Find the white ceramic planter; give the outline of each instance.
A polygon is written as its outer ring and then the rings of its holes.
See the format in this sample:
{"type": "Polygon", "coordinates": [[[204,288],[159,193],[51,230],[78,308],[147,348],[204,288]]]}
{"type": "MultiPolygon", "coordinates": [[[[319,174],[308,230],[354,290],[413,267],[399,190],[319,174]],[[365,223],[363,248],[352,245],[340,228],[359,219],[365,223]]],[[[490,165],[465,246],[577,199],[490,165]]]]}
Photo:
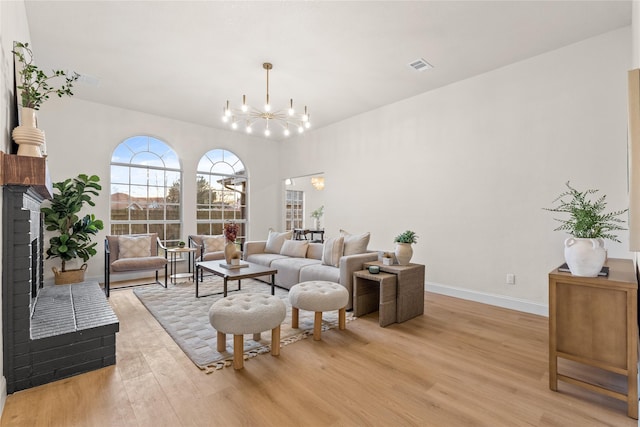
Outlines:
{"type": "Polygon", "coordinates": [[[410,243],[396,243],[395,254],[399,265],[407,265],[410,261],[413,254],[413,250],[410,243]]]}
{"type": "Polygon", "coordinates": [[[565,248],[564,250],[565,260],[572,274],[577,276],[592,277],[596,277],[601,270],[606,260],[606,252],[604,248],[604,242],[600,239],[574,238],[572,237],[565,240],[565,248]]]}
{"type": "Polygon", "coordinates": [[[36,111],[30,108],[22,107],[21,119],[22,123],[21,125],[13,129],[12,136],[14,140],[19,146],[17,154],[23,156],[38,157],[42,157],[41,148],[45,141],[45,137],[44,132],[36,127],[36,111]]]}

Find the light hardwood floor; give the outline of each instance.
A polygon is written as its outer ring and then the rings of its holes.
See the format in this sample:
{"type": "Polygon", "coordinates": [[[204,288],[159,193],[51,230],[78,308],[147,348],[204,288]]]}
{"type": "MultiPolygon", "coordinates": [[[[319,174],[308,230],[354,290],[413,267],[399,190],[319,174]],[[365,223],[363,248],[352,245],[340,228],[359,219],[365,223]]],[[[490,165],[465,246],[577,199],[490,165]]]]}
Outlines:
{"type": "Polygon", "coordinates": [[[321,342],[306,339],[283,348],[279,357],[261,355],[246,361],[244,371],[228,368],[206,375],[192,363],[128,289],[112,292],[110,301],[120,320],[120,331],[117,336],[117,365],[9,395],[0,426],[365,426],[636,426],[637,422],[627,417],[625,403],[562,383],[557,393],[548,389],[548,323],[546,318],[434,294],[426,293],[426,311],[424,316],[384,328],[378,326],[376,313],[349,322],[346,331],[332,330],[323,333],[321,342]]]}

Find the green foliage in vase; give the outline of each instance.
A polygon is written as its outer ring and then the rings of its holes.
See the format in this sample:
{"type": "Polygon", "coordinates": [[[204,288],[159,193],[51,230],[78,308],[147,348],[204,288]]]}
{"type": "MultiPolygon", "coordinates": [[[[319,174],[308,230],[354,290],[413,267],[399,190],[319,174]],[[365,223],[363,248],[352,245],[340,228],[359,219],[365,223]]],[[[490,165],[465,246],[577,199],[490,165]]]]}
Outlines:
{"type": "Polygon", "coordinates": [[[46,73],[33,63],[33,53],[28,43],[16,42],[12,52],[20,64],[22,68],[19,72],[22,78],[22,83],[16,87],[20,90],[21,102],[22,107],[31,108],[38,110],[44,101],[48,100],[50,94],[55,94],[59,97],[65,96],[72,96],[73,82],[77,81],[80,75],[74,71],[70,76],[65,70],[52,70],[51,74],[46,73]],[[54,79],[61,80],[65,80],[58,87],[52,84],[54,79]]]}
{"type": "Polygon", "coordinates": [[[612,231],[625,230],[627,229],[621,226],[625,221],[616,217],[627,212],[627,209],[607,213],[603,213],[606,207],[606,195],[601,196],[594,201],[589,199],[589,196],[598,192],[600,190],[590,189],[583,191],[579,191],[571,186],[568,180],[565,185],[568,189],[559,195],[552,203],[558,202],[558,206],[551,208],[542,208],[548,211],[570,214],[568,219],[554,219],[562,224],[553,230],[556,231],[564,231],[576,238],[596,238],[609,239],[620,243],[616,235],[611,233],[612,231]]]}
{"type": "Polygon", "coordinates": [[[417,243],[417,239],[418,237],[415,232],[408,230],[403,233],[395,237],[394,240],[395,243],[411,243],[409,244],[417,243]]]}
{"type": "Polygon", "coordinates": [[[310,216],[316,219],[320,219],[323,215],[324,206],[322,205],[311,213],[310,216]]]}
{"type": "Polygon", "coordinates": [[[62,266],[62,271],[66,271],[66,262],[80,257],[84,262],[97,253],[95,247],[97,243],[91,243],[92,236],[96,235],[98,231],[103,229],[103,221],[96,219],[94,214],[88,214],[81,218],[77,215],[82,209],[85,203],[91,206],[95,206],[90,195],[98,196],[100,190],[99,177],[95,175],[89,176],[80,173],[77,178],[69,179],[53,184],[54,192],[50,205],[41,208],[44,218],[45,230],[56,232],[55,236],[51,237],[49,241],[50,246],[46,251],[47,258],[61,258],[62,266]]]}

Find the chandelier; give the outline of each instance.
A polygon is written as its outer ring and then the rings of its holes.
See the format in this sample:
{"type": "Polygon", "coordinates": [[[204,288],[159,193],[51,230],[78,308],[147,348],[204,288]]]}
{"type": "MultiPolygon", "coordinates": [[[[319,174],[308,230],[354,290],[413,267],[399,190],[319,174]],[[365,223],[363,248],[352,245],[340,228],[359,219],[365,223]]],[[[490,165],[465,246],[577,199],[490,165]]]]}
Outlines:
{"type": "Polygon", "coordinates": [[[241,108],[232,108],[228,99],[223,109],[222,121],[226,123],[230,123],[230,127],[235,130],[243,127],[248,134],[253,132],[252,126],[257,122],[264,121],[264,136],[269,137],[274,126],[278,126],[282,129],[284,136],[289,136],[292,131],[297,129],[298,133],[302,133],[310,127],[309,113],[305,105],[303,113],[298,113],[294,110],[293,99],[290,99],[288,108],[274,110],[270,104],[269,85],[269,72],[274,66],[270,63],[263,63],[263,67],[266,71],[266,100],[265,105],[261,109],[253,107],[247,104],[247,96],[243,95],[241,108]]]}

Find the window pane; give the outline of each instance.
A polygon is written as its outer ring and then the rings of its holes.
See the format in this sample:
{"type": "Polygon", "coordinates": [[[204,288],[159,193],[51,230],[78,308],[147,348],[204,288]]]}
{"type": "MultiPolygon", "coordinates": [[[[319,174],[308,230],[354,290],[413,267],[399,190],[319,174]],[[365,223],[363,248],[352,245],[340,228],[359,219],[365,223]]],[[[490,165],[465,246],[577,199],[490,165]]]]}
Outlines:
{"type": "Polygon", "coordinates": [[[147,229],[147,225],[145,224],[132,224],[131,227],[131,233],[134,234],[143,234],[148,232],[147,229]]]}
{"type": "Polygon", "coordinates": [[[168,221],[172,221],[171,228],[176,241],[180,239],[181,223],[181,193],[180,189],[181,173],[177,154],[164,142],[156,138],[145,136],[136,136],[126,140],[115,149],[112,156],[111,175],[111,220],[118,222],[111,225],[111,231],[120,234],[157,232],[164,242],[168,221]],[[167,208],[167,200],[170,195],[175,199],[167,208]],[[113,163],[129,164],[133,166],[114,165],[113,163]],[[177,169],[169,171],[166,167],[177,169]]]}
{"type": "Polygon", "coordinates": [[[166,168],[175,169],[181,169],[180,165],[179,160],[176,153],[174,151],[170,151],[163,156],[163,160],[166,168]]]}

